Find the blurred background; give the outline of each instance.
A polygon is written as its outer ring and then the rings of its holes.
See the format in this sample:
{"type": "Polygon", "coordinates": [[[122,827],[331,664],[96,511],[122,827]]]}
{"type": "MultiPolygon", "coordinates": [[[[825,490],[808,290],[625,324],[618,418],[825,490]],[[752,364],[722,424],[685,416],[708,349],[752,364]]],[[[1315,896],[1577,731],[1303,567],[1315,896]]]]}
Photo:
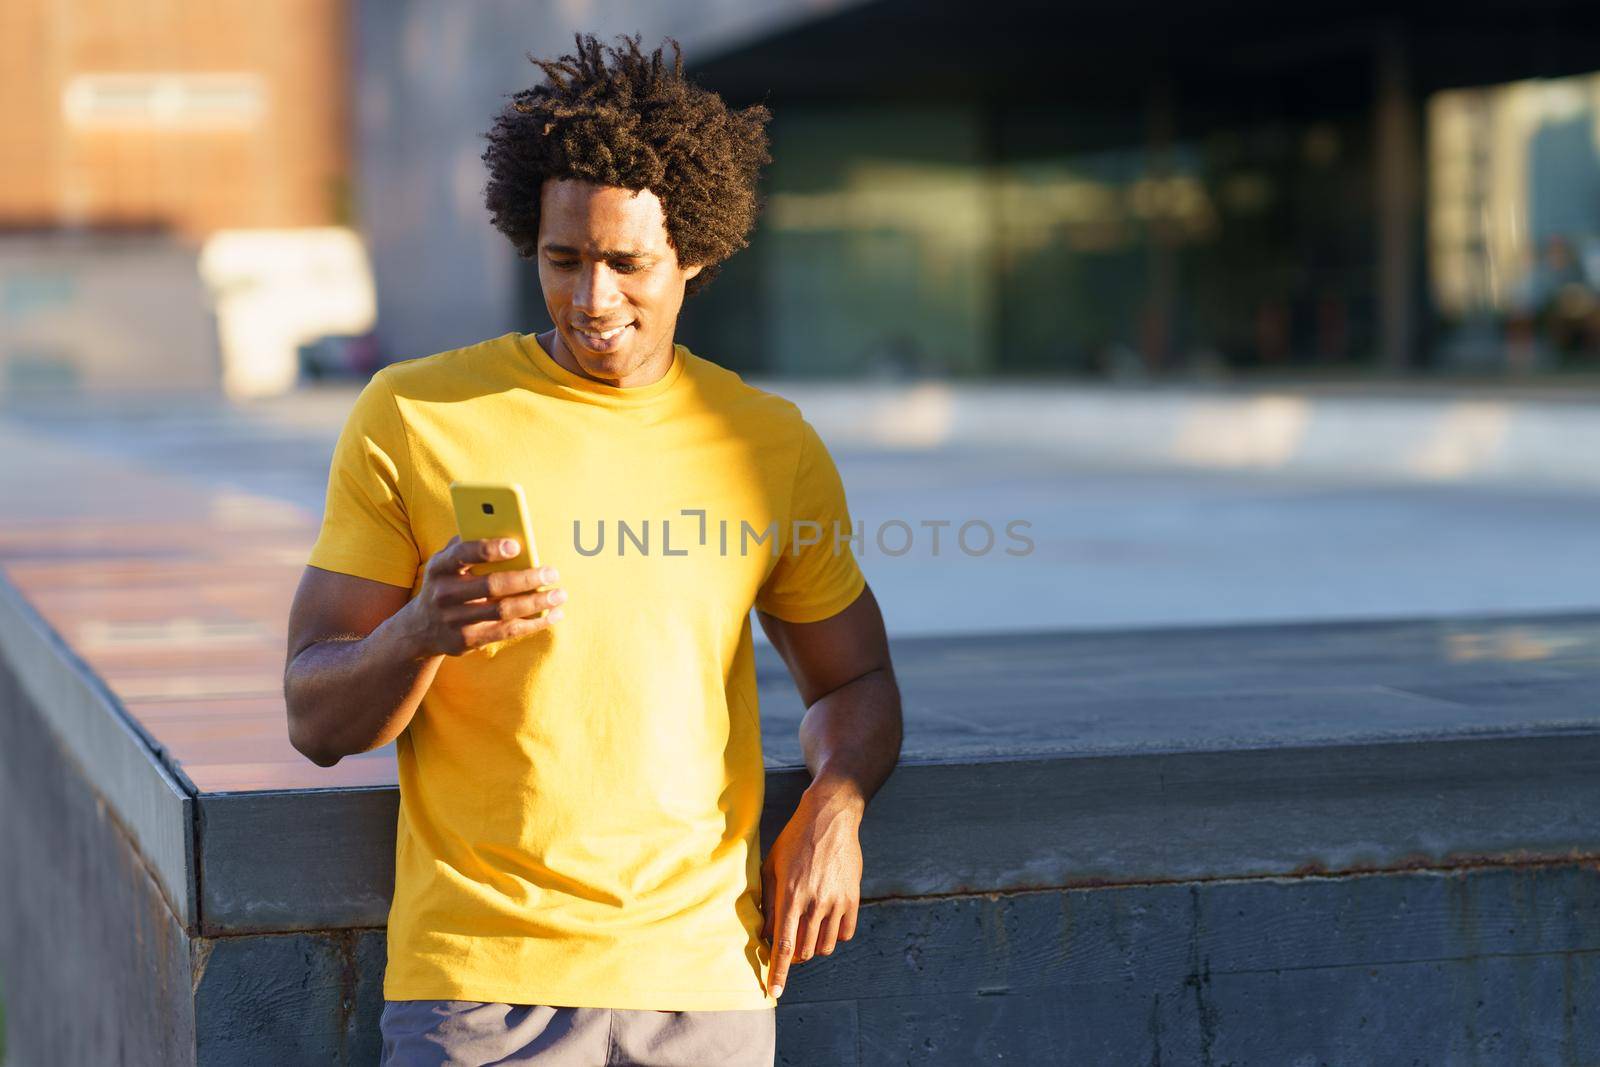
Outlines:
{"type": "Polygon", "coordinates": [[[506,97],[538,73],[524,57],[569,51],[574,29],[678,36],[697,78],[738,105],[762,100],[775,112],[767,211],[751,245],[685,313],[683,341],[734,369],[778,376],[1073,380],[1394,377],[1592,380],[1600,364],[1600,81],[1594,7],[1570,3],[1348,4],[1292,14],[1273,4],[1111,6],[1084,12],[1041,3],[767,0],[529,4],[299,0],[278,4],[15,0],[1,17],[7,106],[0,118],[6,177],[0,192],[0,389],[211,388],[236,397],[280,394],[309,379],[367,374],[377,365],[544,323],[534,270],[490,229],[482,203],[481,136],[506,97]]]}
{"type": "MultiPolygon", "coordinates": [[[[394,783],[388,753],[316,769],[286,745],[281,692],[285,616],[322,510],[331,448],[359,387],[377,367],[548,324],[535,273],[490,226],[483,204],[483,136],[502,107],[581,32],[679,38],[693,76],[737,106],[762,101],[774,112],[765,211],[749,244],[683,312],[678,341],[799,404],[831,448],[866,536],[860,554],[893,636],[1423,616],[1454,619],[1432,654],[1458,667],[1579,657],[1591,646],[1535,625],[1478,626],[1484,615],[1592,611],[1600,604],[1600,80],[1600,4],[1541,0],[1060,5],[1024,0],[275,0],[7,0],[0,26],[0,570],[159,741],[149,744],[207,792],[394,783]],[[1000,532],[1021,521],[1031,550],[970,555],[953,542],[970,520],[1000,532]]],[[[1353,657],[1327,669],[1358,686],[1371,666],[1353,657]]]]}
{"type": "MultiPolygon", "coordinates": [[[[1540,0],[1453,5],[1349,3],[1303,11],[1263,4],[1064,7],[1025,0],[740,0],[497,2],[302,0],[272,4],[15,0],[0,17],[7,105],[0,113],[0,442],[7,457],[114,459],[132,474],[208,486],[226,515],[319,516],[332,442],[359,386],[377,366],[548,324],[534,268],[491,228],[483,204],[483,135],[511,94],[538,79],[529,58],[571,51],[574,31],[679,38],[694,76],[737,106],[763,101],[774,113],[765,210],[749,246],[684,310],[679,341],[799,403],[833,449],[868,537],[863,563],[900,633],[1578,608],[1600,603],[1591,557],[1600,470],[1600,7],[1540,0]],[[967,519],[1028,522],[1035,549],[1025,557],[952,551],[951,533],[967,519]],[[896,518],[920,534],[908,553],[880,552],[870,532],[896,518]],[[971,590],[959,617],[947,601],[952,586],[971,590]],[[951,521],[939,553],[928,524],[951,521]]],[[[62,511],[64,473],[31,495],[7,494],[17,517],[62,511]]]]}

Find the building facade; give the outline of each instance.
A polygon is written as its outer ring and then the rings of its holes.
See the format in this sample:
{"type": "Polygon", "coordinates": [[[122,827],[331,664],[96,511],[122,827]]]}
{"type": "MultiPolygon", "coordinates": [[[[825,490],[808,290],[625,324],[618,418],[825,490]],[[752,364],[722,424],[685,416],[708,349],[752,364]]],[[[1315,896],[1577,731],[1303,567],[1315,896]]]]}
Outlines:
{"type": "Polygon", "coordinates": [[[1349,5],[1293,15],[1261,3],[1077,11],[1013,0],[978,6],[946,0],[880,0],[827,6],[772,4],[736,19],[728,5],[573,4],[556,9],[368,0],[360,6],[358,117],[360,216],[376,260],[385,343],[395,356],[423,354],[505,330],[547,327],[534,269],[489,228],[482,204],[482,136],[506,97],[539,75],[524,56],[568,52],[574,29],[679,36],[696,78],[737,105],[761,101],[775,112],[766,209],[748,248],[683,313],[683,341],[739,370],[812,377],[913,374],[1018,378],[1501,373],[1600,366],[1599,260],[1600,112],[1596,97],[1600,12],[1569,4],[1477,4],[1440,14],[1421,4],[1349,5]]]}

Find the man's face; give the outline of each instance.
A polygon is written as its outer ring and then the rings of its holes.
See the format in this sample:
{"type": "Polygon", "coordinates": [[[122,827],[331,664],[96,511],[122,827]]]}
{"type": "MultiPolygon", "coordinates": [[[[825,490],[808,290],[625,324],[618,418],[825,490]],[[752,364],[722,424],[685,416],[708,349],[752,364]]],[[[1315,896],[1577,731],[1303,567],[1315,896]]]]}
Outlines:
{"type": "Polygon", "coordinates": [[[681,267],[668,241],[663,207],[655,193],[554,178],[543,183],[537,267],[546,305],[557,333],[551,356],[570,370],[606,383],[626,387],[653,381],[670,366],[674,328],[688,280],[700,272],[700,265],[681,267]]]}

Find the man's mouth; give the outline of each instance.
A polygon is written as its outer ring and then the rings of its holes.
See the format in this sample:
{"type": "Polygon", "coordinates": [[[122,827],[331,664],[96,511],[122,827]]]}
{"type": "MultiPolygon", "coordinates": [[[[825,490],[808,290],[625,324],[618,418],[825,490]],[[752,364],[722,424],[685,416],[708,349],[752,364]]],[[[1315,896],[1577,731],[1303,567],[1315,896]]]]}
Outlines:
{"type": "Polygon", "coordinates": [[[616,348],[621,342],[625,332],[634,324],[625,323],[599,330],[581,327],[574,325],[573,330],[580,342],[591,351],[602,352],[616,348]]]}

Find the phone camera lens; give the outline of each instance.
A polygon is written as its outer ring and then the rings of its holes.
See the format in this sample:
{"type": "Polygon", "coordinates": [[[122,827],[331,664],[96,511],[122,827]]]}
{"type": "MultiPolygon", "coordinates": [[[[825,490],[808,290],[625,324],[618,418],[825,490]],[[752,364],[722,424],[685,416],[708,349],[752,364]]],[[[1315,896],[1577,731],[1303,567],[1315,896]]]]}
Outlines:
{"type": "Polygon", "coordinates": [[[492,503],[485,502],[481,504],[484,514],[494,514],[494,509],[492,503]]]}

